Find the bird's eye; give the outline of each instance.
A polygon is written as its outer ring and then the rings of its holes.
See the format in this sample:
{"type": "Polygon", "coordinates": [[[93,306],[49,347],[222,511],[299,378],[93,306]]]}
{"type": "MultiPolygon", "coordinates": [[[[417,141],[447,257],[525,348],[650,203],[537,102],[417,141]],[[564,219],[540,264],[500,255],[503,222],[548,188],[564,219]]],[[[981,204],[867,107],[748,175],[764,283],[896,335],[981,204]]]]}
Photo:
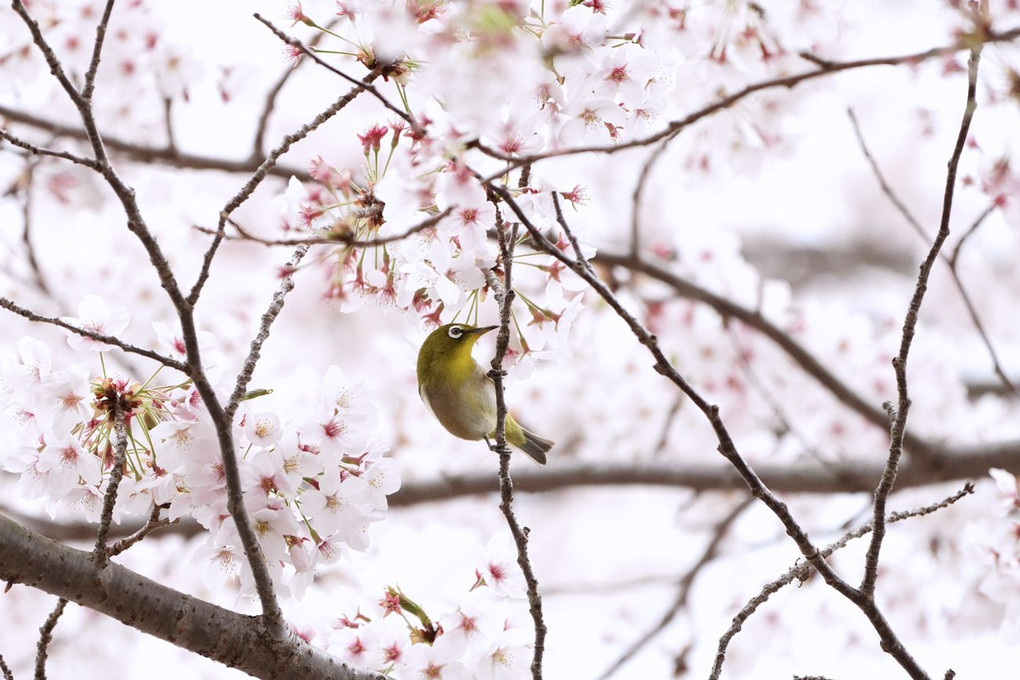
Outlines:
{"type": "Polygon", "coordinates": [[[459,326],[452,326],[448,331],[448,336],[453,339],[458,339],[462,337],[463,333],[463,329],[459,326]]]}

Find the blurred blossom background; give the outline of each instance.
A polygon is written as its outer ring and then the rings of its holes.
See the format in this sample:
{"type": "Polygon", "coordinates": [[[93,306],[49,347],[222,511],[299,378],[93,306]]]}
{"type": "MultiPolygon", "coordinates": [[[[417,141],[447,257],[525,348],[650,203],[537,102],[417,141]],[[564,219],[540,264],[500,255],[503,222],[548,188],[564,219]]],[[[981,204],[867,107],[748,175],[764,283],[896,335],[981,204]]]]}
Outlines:
{"type": "MultiPolygon", "coordinates": [[[[221,213],[272,149],[351,89],[350,83],[285,45],[253,13],[318,51],[321,60],[357,79],[384,61],[396,64],[373,84],[393,109],[365,92],[293,147],[235,211],[196,309],[205,366],[219,395],[227,396],[283,274],[296,283],[271,331],[249,387],[272,392],[243,402],[234,423],[246,495],[288,621],[301,636],[352,663],[411,678],[432,665],[451,678],[528,678],[533,624],[497,493],[458,492],[458,480],[495,479],[499,460],[483,444],[452,438],[418,398],[414,363],[422,339],[441,322],[497,323],[498,310],[483,273],[498,262],[496,220],[520,221],[505,205],[494,206],[477,177],[501,178],[533,223],[572,256],[556,207],[619,303],[649,329],[680,374],[719,411],[743,458],[776,480],[777,493],[819,547],[870,520],[872,492],[890,449],[883,403],[898,399],[893,365],[918,270],[940,225],[948,162],[967,98],[967,49],[908,58],[974,36],[976,24],[998,35],[1020,26],[1020,13],[1007,2],[795,3],[777,8],[745,2],[394,2],[133,1],[114,6],[92,103],[113,162],[183,286],[195,281],[221,213]],[[791,86],[766,87],[655,142],[635,144],[744,87],[817,69],[833,71],[791,86]],[[388,587],[416,602],[443,631],[432,645],[409,640],[407,618],[387,609],[388,587]],[[853,408],[787,347],[801,347],[867,408],[853,408]],[[293,247],[269,242],[326,234],[337,242],[313,245],[296,270],[286,268],[293,247]],[[341,240],[397,237],[446,209],[439,224],[377,247],[346,247],[341,240]],[[525,180],[501,156],[539,155],[525,180]],[[747,313],[743,319],[704,302],[715,295],[747,313]],[[895,64],[841,69],[832,65],[879,57],[895,64]],[[409,112],[424,133],[395,112],[409,112]]],[[[527,527],[547,623],[545,678],[704,678],[734,614],[802,557],[773,514],[733,479],[708,419],[661,375],[621,318],[578,275],[521,241],[512,268],[518,297],[508,360],[507,401],[518,420],[557,443],[544,470],[514,456],[511,472],[527,480],[560,474],[543,492],[516,491],[516,514],[527,527]],[[688,482],[629,484],[613,475],[627,468],[689,472],[688,482]],[[598,483],[571,482],[571,471],[589,471],[598,483]]],[[[990,42],[983,50],[975,116],[959,165],[950,236],[932,273],[909,360],[909,431],[948,455],[936,480],[906,481],[889,499],[890,512],[940,503],[973,479],[975,492],[934,513],[890,525],[880,564],[876,598],[906,647],[934,676],[999,677],[1017,658],[1020,611],[1018,512],[1020,346],[1016,151],[1018,65],[1015,39],[990,42]],[[965,456],[1002,445],[1009,470],[965,467],[965,456]]],[[[87,549],[94,539],[72,530],[98,518],[105,479],[102,429],[94,424],[104,376],[139,398],[131,467],[115,511],[117,526],[139,526],[157,503],[181,524],[156,532],[115,559],[156,581],[240,612],[258,612],[217,473],[218,451],[203,408],[182,375],[146,359],[4,312],[0,336],[3,357],[0,512],[43,533],[69,527],[67,541],[87,549]]],[[[31,153],[0,143],[0,294],[28,309],[184,360],[178,318],[111,188],[91,169],[31,153]]],[[[814,575],[779,591],[746,622],[729,646],[722,678],[904,676],[865,618],[814,575]]],[[[70,604],[49,647],[50,677],[229,677],[241,674],[70,604]]],[[[89,156],[75,108],[52,77],[20,18],[7,6],[0,11],[0,124],[37,145],[89,156]]],[[[76,84],[84,78],[103,5],[85,0],[37,0],[27,5],[76,84]]],[[[0,653],[19,678],[32,672],[38,632],[56,598],[18,584],[0,597],[0,653]]],[[[864,562],[866,538],[852,541],[829,561],[854,584],[864,562]]],[[[493,333],[474,352],[486,365],[494,350],[493,333]]]]}

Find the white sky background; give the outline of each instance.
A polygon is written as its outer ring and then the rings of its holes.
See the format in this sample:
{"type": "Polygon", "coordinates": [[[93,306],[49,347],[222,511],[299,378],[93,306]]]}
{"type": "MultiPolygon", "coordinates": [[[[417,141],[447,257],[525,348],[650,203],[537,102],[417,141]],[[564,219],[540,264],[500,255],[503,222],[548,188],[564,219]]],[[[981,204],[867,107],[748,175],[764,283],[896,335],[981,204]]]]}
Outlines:
{"type": "MultiPolygon", "coordinates": [[[[877,67],[778,95],[800,100],[800,111],[788,119],[788,154],[751,161],[711,179],[683,176],[679,153],[666,158],[653,176],[642,213],[653,238],[729,229],[756,243],[825,247],[879,243],[918,260],[921,244],[883,197],[857,146],[845,109],[853,105],[872,150],[889,179],[932,232],[937,226],[945,168],[963,102],[964,77],[941,79],[933,63],[914,75],[901,68],[877,67]],[[936,136],[917,144],[918,108],[935,111],[936,136]]],[[[738,495],[695,498],[685,491],[623,488],[517,496],[518,515],[532,530],[532,560],[546,596],[547,678],[593,678],[665,612],[674,595],[674,581],[698,555],[711,524],[726,513],[738,495]]],[[[335,363],[367,385],[393,420],[420,422],[413,442],[391,440],[407,478],[496,468],[483,447],[450,439],[418,404],[411,367],[423,332],[412,319],[344,316],[320,303],[317,273],[305,271],[274,332],[252,387],[273,386],[267,409],[309,402],[325,367],[335,363]]],[[[372,549],[353,556],[290,610],[296,624],[315,626],[377,599],[383,586],[398,584],[414,599],[436,613],[451,605],[471,583],[475,556],[503,525],[494,499],[469,499],[392,512],[372,529],[372,549]]],[[[257,11],[286,28],[281,2],[152,2],[166,22],[165,38],[185,45],[198,63],[237,62],[238,99],[225,107],[211,82],[192,89],[190,104],[175,107],[174,124],[180,150],[230,158],[246,156],[263,92],[286,67],[277,38],[250,16],[257,11]]],[[[793,673],[837,677],[899,677],[859,615],[815,583],[780,594],[735,639],[724,678],[790,678],[793,673]]],[[[620,678],[670,678],[670,657],[693,640],[689,677],[706,677],[716,640],[737,608],[796,559],[795,551],[769,513],[756,509],[740,519],[726,555],[699,575],[689,609],[616,676],[620,678]]],[[[930,600],[897,608],[910,648],[934,674],[951,666],[963,677],[997,677],[1019,657],[988,624],[967,625],[967,616],[981,617],[960,603],[969,574],[944,574],[912,552],[923,536],[938,535],[943,522],[957,532],[961,525],[942,516],[914,523],[911,540],[893,530],[886,547],[889,564],[906,563],[932,581],[930,600]],[[917,629],[909,611],[928,612],[924,639],[908,639],[917,629]]],[[[138,634],[119,635],[119,625],[70,607],[53,647],[51,677],[221,678],[237,674],[138,634]],[[91,664],[93,656],[124,660],[118,670],[91,664]]],[[[229,340],[243,337],[277,285],[271,273],[288,255],[251,245],[227,245],[199,312],[229,340]]],[[[946,43],[943,14],[923,2],[890,6],[877,0],[842,7],[851,25],[840,58],[895,55],[946,43]]],[[[205,242],[186,226],[211,225],[242,178],[207,173],[178,185],[172,168],[140,180],[140,201],[161,211],[151,217],[160,237],[182,249],[205,242]]],[[[630,183],[619,183],[610,162],[594,170],[589,158],[548,164],[566,174],[584,167],[599,207],[573,216],[595,245],[619,244],[619,215],[629,215],[630,183]]],[[[236,606],[229,593],[211,593],[197,573],[205,568],[180,559],[197,548],[170,540],[144,542],[125,556],[124,563],[146,574],[172,573],[178,588],[236,606]]],[[[337,94],[308,63],[286,87],[270,126],[270,141],[292,131],[334,99],[337,94]]],[[[65,247],[43,253],[45,265],[61,272],[108,255],[111,241],[89,242],[90,229],[102,229],[115,212],[68,216],[55,207],[53,219],[72,220],[65,247]]],[[[25,678],[32,649],[11,652],[11,644],[29,640],[49,608],[48,599],[17,588],[0,601],[0,615],[9,608],[22,630],[0,629],[0,650],[25,678]]],[[[890,305],[905,312],[911,279],[866,271],[856,282],[865,287],[834,296],[849,312],[883,314],[890,305]]],[[[351,131],[363,128],[344,115],[284,157],[295,168],[320,153],[339,166],[359,160],[351,131]]],[[[793,500],[794,511],[812,509],[804,523],[820,543],[868,501],[861,495],[836,499],[825,510],[793,500]]],[[[260,233],[269,231],[277,220],[271,200],[284,186],[272,181],[238,213],[238,219],[260,233]]],[[[970,246],[985,257],[1015,252],[1015,232],[995,214],[970,246]]],[[[974,131],[990,145],[1014,133],[997,113],[979,111],[974,131]]],[[[1005,314],[992,323],[1005,355],[1020,367],[1020,334],[1005,314]]],[[[561,409],[523,408],[537,430],[555,438],[561,409]]],[[[539,368],[531,378],[543,393],[573,366],[566,358],[555,366],[539,368]]],[[[895,496],[896,509],[928,503],[953,491],[950,487],[895,496]]],[[[956,212],[963,226],[986,205],[983,197],[960,191],[956,212]]],[[[950,303],[927,311],[932,324],[952,328],[960,308],[950,303]]],[[[581,320],[577,341],[598,343],[610,329],[581,320]]],[[[962,348],[959,363],[975,374],[988,371],[982,354],[962,348]]],[[[806,304],[834,293],[825,283],[800,291],[806,304]]],[[[651,379],[648,359],[634,354],[641,380],[651,379]]],[[[72,307],[85,291],[69,286],[64,300],[72,307]]],[[[511,397],[528,393],[527,380],[511,383],[511,397]]],[[[897,575],[879,585],[895,601],[897,575]]],[[[94,273],[67,274],[79,286],[94,273]]],[[[686,455],[715,455],[710,447],[686,455]]],[[[850,550],[841,564],[856,564],[850,550]]]]}

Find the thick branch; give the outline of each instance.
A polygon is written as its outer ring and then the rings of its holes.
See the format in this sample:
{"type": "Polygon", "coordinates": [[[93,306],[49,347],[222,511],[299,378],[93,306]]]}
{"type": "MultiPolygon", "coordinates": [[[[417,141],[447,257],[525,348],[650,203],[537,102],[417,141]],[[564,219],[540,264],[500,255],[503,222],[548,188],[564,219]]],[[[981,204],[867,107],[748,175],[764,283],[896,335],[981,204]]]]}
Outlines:
{"type": "Polygon", "coordinates": [[[280,680],[299,677],[305,680],[385,680],[383,676],[353,669],[306,643],[290,631],[283,641],[268,637],[259,618],[241,615],[171,589],[114,563],[99,567],[90,553],[70,548],[33,533],[0,515],[0,580],[27,585],[95,610],[136,629],[263,680],[280,680]]]}

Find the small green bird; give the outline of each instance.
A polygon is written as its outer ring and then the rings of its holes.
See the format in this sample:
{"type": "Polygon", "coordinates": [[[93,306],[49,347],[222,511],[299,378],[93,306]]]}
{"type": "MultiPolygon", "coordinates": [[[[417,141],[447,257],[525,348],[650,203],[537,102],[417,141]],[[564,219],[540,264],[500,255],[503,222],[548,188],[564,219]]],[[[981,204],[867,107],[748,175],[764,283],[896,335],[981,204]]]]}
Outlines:
{"type": "MultiPolygon", "coordinates": [[[[417,362],[419,393],[426,406],[450,433],[462,439],[473,440],[488,439],[495,436],[496,404],[494,384],[485,371],[472,357],[472,349],[479,337],[498,326],[476,327],[465,324],[447,324],[433,331],[426,339],[420,349],[417,362]]],[[[506,441],[540,464],[546,464],[546,454],[554,444],[521,427],[508,412],[505,421],[506,441]]]]}

